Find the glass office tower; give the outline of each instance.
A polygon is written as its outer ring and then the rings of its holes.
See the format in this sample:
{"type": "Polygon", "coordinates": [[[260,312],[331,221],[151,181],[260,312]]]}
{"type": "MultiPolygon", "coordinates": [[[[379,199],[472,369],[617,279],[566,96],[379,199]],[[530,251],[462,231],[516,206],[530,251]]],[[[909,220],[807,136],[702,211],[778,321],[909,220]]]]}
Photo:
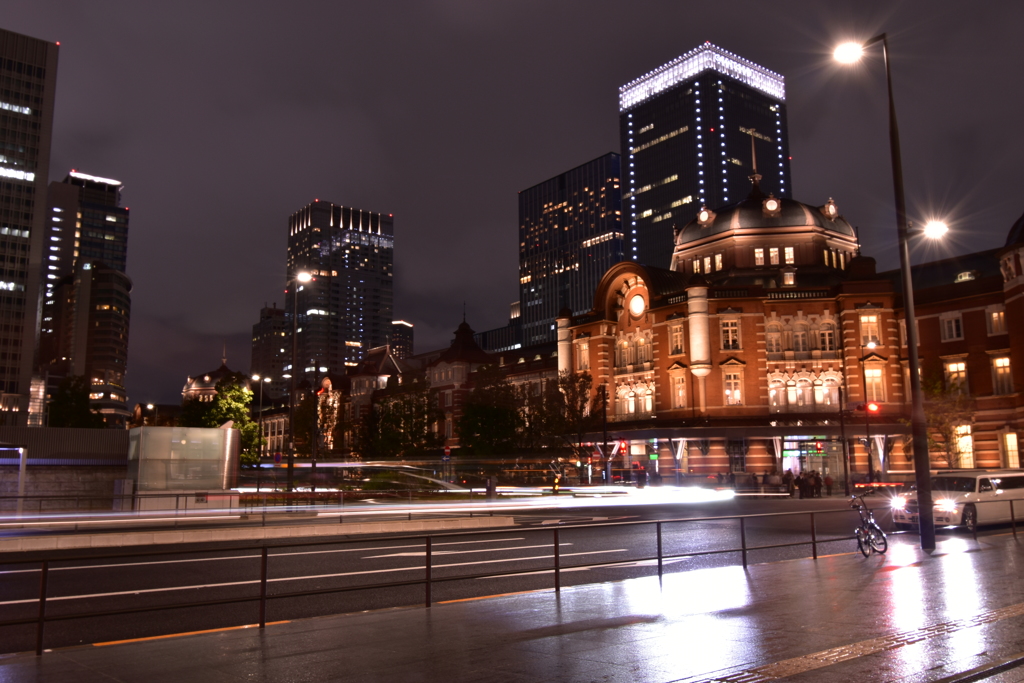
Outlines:
{"type": "Polygon", "coordinates": [[[519,193],[520,235],[520,305],[523,346],[529,346],[556,340],[554,322],[561,309],[568,308],[576,315],[591,310],[595,288],[608,268],[623,259],[623,243],[621,199],[620,155],[609,153],[519,193]]]}
{"type": "Polygon", "coordinates": [[[621,87],[619,93],[627,258],[667,269],[671,260],[674,226],[682,227],[704,206],[713,209],[743,200],[749,194],[756,156],[756,172],[762,176],[761,189],[787,198],[792,195],[785,99],[785,81],[780,75],[711,44],[707,43],[621,87]]]}

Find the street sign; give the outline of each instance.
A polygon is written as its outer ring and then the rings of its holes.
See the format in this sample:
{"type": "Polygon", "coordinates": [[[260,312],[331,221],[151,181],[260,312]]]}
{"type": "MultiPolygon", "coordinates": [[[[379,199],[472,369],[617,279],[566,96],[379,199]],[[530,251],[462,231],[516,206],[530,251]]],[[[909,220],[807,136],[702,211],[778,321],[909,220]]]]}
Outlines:
{"type": "Polygon", "coordinates": [[[278,464],[281,463],[282,457],[281,453],[279,452],[275,452],[274,455],[274,462],[278,464]]]}
{"type": "Polygon", "coordinates": [[[450,455],[446,454],[442,456],[442,461],[445,462],[449,462],[450,460],[450,455]]]}
{"type": "Polygon", "coordinates": [[[444,455],[446,456],[450,456],[451,454],[451,449],[449,446],[445,446],[444,449],[444,455]]]}

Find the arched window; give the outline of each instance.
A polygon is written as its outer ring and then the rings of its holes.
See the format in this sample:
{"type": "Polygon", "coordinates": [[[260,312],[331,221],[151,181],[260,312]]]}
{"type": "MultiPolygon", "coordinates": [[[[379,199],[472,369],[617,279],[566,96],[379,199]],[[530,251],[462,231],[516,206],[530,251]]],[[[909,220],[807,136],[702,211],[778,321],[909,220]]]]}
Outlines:
{"type": "Polygon", "coordinates": [[[777,325],[769,325],[766,331],[766,352],[770,354],[781,353],[782,351],[782,335],[781,328],[777,325]]]}
{"type": "Polygon", "coordinates": [[[774,379],[769,382],[769,398],[770,412],[775,413],[785,412],[787,403],[786,396],[786,387],[785,382],[781,379],[774,379]]]}

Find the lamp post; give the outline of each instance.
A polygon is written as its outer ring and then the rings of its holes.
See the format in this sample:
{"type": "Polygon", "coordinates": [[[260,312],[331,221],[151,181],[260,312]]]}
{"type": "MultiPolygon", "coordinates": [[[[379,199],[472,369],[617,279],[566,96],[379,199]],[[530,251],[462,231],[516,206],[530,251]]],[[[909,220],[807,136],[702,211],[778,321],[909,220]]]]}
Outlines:
{"type": "Polygon", "coordinates": [[[157,426],[157,408],[156,404],[150,403],[146,405],[147,409],[151,411],[153,416],[152,418],[153,422],[152,426],[157,426]]]}
{"type": "Polygon", "coordinates": [[[876,342],[872,339],[866,343],[861,345],[861,357],[860,359],[862,372],[863,402],[861,407],[865,413],[865,443],[868,471],[868,482],[873,483],[875,478],[872,460],[872,446],[870,432],[870,415],[869,402],[874,400],[874,398],[869,398],[866,371],[866,353],[873,350],[876,346],[876,342]]]}
{"type": "Polygon", "coordinates": [[[295,427],[295,398],[298,372],[297,368],[298,348],[297,340],[298,326],[298,292],[300,283],[307,283],[312,280],[312,276],[309,272],[301,271],[295,274],[292,282],[293,296],[293,310],[292,345],[289,400],[289,442],[287,476],[287,491],[292,493],[294,486],[295,427]]]}
{"type": "Polygon", "coordinates": [[[844,393],[841,385],[838,389],[840,425],[840,437],[842,442],[843,456],[844,488],[844,492],[847,497],[851,495],[848,443],[846,438],[845,423],[845,414],[844,393]]]}
{"type": "Polygon", "coordinates": [[[921,546],[925,550],[934,550],[936,544],[935,537],[934,516],[930,477],[930,461],[927,446],[927,427],[925,419],[918,352],[918,340],[908,244],[909,229],[906,210],[899,136],[892,89],[891,69],[887,34],[883,33],[863,43],[846,43],[836,48],[834,55],[837,60],[843,63],[853,63],[859,60],[865,48],[880,42],[882,46],[887,85],[890,147],[901,271],[903,288],[912,405],[911,420],[915,476],[919,509],[919,522],[921,546]]]}

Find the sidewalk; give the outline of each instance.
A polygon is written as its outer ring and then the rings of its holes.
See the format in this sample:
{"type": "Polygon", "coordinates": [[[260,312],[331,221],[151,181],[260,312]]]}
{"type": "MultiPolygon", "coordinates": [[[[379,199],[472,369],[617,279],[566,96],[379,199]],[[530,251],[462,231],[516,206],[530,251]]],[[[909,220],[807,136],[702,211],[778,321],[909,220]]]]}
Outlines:
{"type": "MultiPolygon", "coordinates": [[[[864,558],[857,553],[768,564],[667,573],[661,586],[656,577],[548,591],[401,609],[335,616],[250,628],[117,644],[60,649],[38,657],[28,654],[0,657],[0,680],[52,682],[177,681],[229,683],[244,681],[530,682],[705,681],[903,681],[911,683],[963,680],[962,672],[1024,657],[1024,544],[1008,534],[974,540],[966,536],[940,536],[939,548],[931,557],[915,548],[916,536],[893,536],[887,556],[864,558]]],[[[1024,680],[1023,665],[985,679],[1001,683],[1024,680]]]]}

